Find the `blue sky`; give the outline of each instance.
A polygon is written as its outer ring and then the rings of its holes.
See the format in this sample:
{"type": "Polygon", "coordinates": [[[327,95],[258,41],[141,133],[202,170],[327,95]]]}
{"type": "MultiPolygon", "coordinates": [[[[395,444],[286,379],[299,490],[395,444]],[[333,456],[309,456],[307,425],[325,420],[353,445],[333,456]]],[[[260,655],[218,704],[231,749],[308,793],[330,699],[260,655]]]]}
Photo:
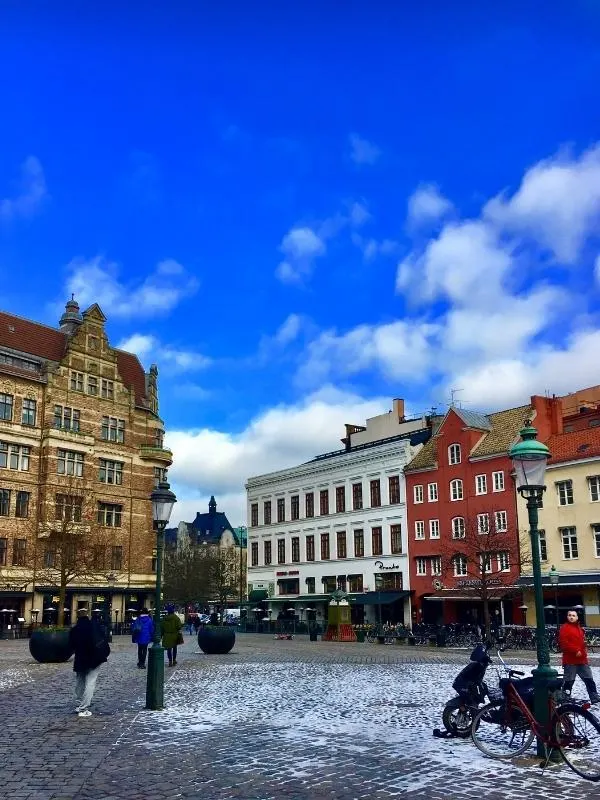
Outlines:
{"type": "Polygon", "coordinates": [[[161,406],[176,458],[171,475],[181,500],[177,514],[188,519],[212,492],[236,522],[244,521],[243,484],[246,476],[293,464],[336,446],[344,424],[387,409],[393,396],[405,397],[414,414],[447,403],[452,387],[467,407],[487,409],[525,402],[531,392],[563,392],[598,383],[600,271],[600,112],[598,107],[600,10],[596,2],[445,3],[356,2],[282,3],[268,2],[70,3],[3,3],[0,48],[2,126],[0,130],[0,300],[4,309],[55,324],[60,306],[72,290],[82,304],[98,301],[107,313],[110,341],[136,349],[146,367],[155,360],[160,368],[161,406]]]}

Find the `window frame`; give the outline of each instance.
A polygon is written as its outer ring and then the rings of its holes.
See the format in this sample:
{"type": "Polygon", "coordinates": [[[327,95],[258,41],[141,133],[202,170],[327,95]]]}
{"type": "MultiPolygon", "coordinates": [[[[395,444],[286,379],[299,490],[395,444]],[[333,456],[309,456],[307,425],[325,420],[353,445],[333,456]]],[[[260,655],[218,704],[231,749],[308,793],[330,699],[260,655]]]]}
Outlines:
{"type": "Polygon", "coordinates": [[[451,466],[456,465],[462,463],[462,456],[461,445],[458,443],[453,443],[448,446],[448,464],[451,466]]]}
{"type": "Polygon", "coordinates": [[[287,555],[286,541],[285,537],[278,537],[276,541],[277,547],[277,565],[283,565],[287,563],[286,561],[287,555]]]}
{"type": "Polygon", "coordinates": [[[429,519],[429,538],[434,540],[439,539],[441,535],[440,532],[440,519],[429,519]]]}
{"type": "Polygon", "coordinates": [[[475,476],[475,495],[479,496],[487,494],[487,474],[479,474],[475,476]]]}
{"type": "Polygon", "coordinates": [[[413,486],[413,500],[414,504],[422,504],[424,501],[424,488],[423,484],[417,484],[413,486]]]}
{"type": "Polygon", "coordinates": [[[508,514],[506,510],[494,511],[494,524],[496,532],[508,532],[508,514]],[[499,524],[499,518],[502,514],[502,520],[499,524]]]}
{"type": "Polygon", "coordinates": [[[370,500],[371,508],[378,508],[382,506],[381,483],[380,479],[379,478],[375,479],[371,479],[369,484],[370,492],[370,500]]]}
{"type": "Polygon", "coordinates": [[[0,395],[0,421],[12,421],[14,410],[14,395],[2,392],[0,395]]]}
{"type": "Polygon", "coordinates": [[[418,577],[423,577],[427,576],[427,559],[424,557],[415,557],[415,575],[418,577]]]}
{"type": "Polygon", "coordinates": [[[464,577],[468,576],[468,561],[466,556],[459,554],[452,557],[453,571],[454,577],[464,577]],[[458,568],[459,564],[461,567],[460,571],[458,568]]]}
{"type": "Polygon", "coordinates": [[[438,484],[437,482],[428,483],[428,502],[438,502],[439,499],[438,484]]]}
{"type": "Polygon", "coordinates": [[[336,499],[336,513],[341,513],[345,512],[346,508],[346,489],[345,485],[335,487],[336,499]]]}
{"type": "Polygon", "coordinates": [[[30,398],[22,398],[21,419],[21,424],[30,427],[35,427],[37,415],[37,400],[30,398]],[[25,404],[29,404],[27,408],[25,404]]]}
{"type": "Polygon", "coordinates": [[[358,528],[353,530],[353,536],[354,558],[363,558],[365,555],[364,528],[358,528]]]}
{"type": "Polygon", "coordinates": [[[505,479],[503,470],[497,471],[492,471],[492,492],[501,492],[505,490],[505,479]]]}
{"type": "Polygon", "coordinates": [[[414,525],[414,537],[416,541],[421,541],[425,540],[425,520],[415,520],[414,525]]]}
{"type": "Polygon", "coordinates": [[[401,555],[403,553],[402,538],[402,524],[392,524],[390,527],[390,548],[391,554],[397,555],[401,555]]]}
{"type": "Polygon", "coordinates": [[[588,484],[588,489],[590,498],[590,502],[600,502],[600,475],[594,475],[592,476],[588,476],[587,480],[588,484]],[[597,495],[594,498],[594,492],[597,495]]]}
{"type": "Polygon", "coordinates": [[[451,519],[452,539],[462,539],[466,538],[466,526],[464,517],[460,516],[457,516],[451,519]]]}
{"type": "Polygon", "coordinates": [[[401,500],[400,475],[388,476],[388,500],[390,505],[400,504],[401,500]]]}
{"type": "Polygon", "coordinates": [[[574,505],[574,500],[573,479],[566,479],[564,480],[555,482],[558,500],[558,505],[562,507],[574,505]]]}
{"type": "Polygon", "coordinates": [[[62,448],[57,448],[57,474],[72,477],[82,478],[84,469],[85,459],[84,454],[78,451],[69,450],[62,448]],[[61,461],[65,464],[61,472],[60,465],[61,461]],[[69,464],[73,464],[70,472],[69,468],[69,464]]]}
{"type": "Polygon", "coordinates": [[[577,530],[576,526],[565,526],[558,529],[561,537],[561,542],[563,549],[563,559],[567,561],[579,560],[579,551],[577,534],[577,530]]]}
{"type": "Polygon", "coordinates": [[[477,530],[479,535],[486,535],[490,533],[490,520],[488,512],[482,512],[477,514],[477,530]]]}
{"type": "Polygon", "coordinates": [[[371,530],[371,552],[372,556],[379,556],[383,555],[383,531],[382,526],[374,526],[371,530]],[[377,540],[377,546],[375,545],[377,540]]]}
{"type": "Polygon", "coordinates": [[[353,510],[363,510],[363,487],[362,482],[357,482],[352,484],[352,496],[353,510]]]}
{"type": "Polygon", "coordinates": [[[97,522],[101,527],[114,528],[121,528],[123,521],[123,505],[115,503],[108,503],[104,501],[98,501],[97,510],[97,522]]]}
{"type": "Polygon", "coordinates": [[[347,559],[347,534],[346,529],[342,531],[336,531],[336,537],[337,559],[347,559]]]}
{"type": "Polygon", "coordinates": [[[459,478],[456,478],[450,481],[450,502],[459,502],[464,500],[464,487],[463,480],[459,478]]]}

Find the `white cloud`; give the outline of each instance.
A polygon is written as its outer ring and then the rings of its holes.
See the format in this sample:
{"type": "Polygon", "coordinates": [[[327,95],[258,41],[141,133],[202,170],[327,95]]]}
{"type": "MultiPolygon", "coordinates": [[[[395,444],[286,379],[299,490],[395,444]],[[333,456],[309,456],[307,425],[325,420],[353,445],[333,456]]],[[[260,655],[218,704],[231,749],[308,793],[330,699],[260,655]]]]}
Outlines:
{"type": "Polygon", "coordinates": [[[302,324],[302,319],[301,315],[295,314],[290,314],[278,329],[273,338],[274,342],[280,346],[284,346],[295,340],[298,336],[301,330],[302,324]]]}
{"type": "Polygon", "coordinates": [[[150,361],[157,364],[159,368],[171,372],[189,372],[204,369],[212,363],[211,359],[197,352],[179,349],[160,343],[156,336],[134,333],[116,346],[120,349],[134,353],[143,361],[150,361]]]}
{"type": "MultiPolygon", "coordinates": [[[[340,439],[344,434],[344,423],[363,424],[367,418],[383,412],[389,407],[389,399],[377,398],[366,399],[357,395],[327,387],[292,405],[281,404],[258,415],[238,434],[208,428],[167,432],[166,443],[173,450],[174,462],[169,474],[171,482],[179,488],[182,497],[188,498],[191,492],[203,499],[204,506],[196,510],[203,510],[211,493],[216,496],[220,508],[228,514],[233,525],[245,520],[244,482],[256,474],[293,466],[306,461],[321,453],[341,449],[340,439]]],[[[173,519],[187,518],[179,516],[181,508],[176,508],[173,519]]]]}
{"type": "Polygon", "coordinates": [[[194,293],[198,287],[198,281],[187,273],[180,263],[170,258],[159,262],[153,272],[140,282],[121,282],[118,276],[118,264],[98,256],[90,260],[75,259],[66,267],[69,273],[66,286],[67,295],[73,293],[81,307],[96,302],[113,317],[132,317],[151,316],[155,314],[165,314],[171,311],[186,297],[194,293]]]}
{"type": "Polygon", "coordinates": [[[396,241],[389,239],[378,240],[373,238],[366,238],[355,232],[352,235],[352,242],[362,251],[365,262],[371,261],[380,256],[393,256],[398,250],[400,245],[396,241]]]}
{"type": "Polygon", "coordinates": [[[20,217],[29,217],[37,212],[48,194],[43,168],[39,160],[34,156],[30,156],[21,164],[21,177],[15,194],[0,200],[0,219],[7,221],[20,217]]]}
{"type": "Polygon", "coordinates": [[[372,165],[378,160],[381,154],[381,150],[377,146],[353,132],[349,137],[349,141],[351,149],[350,156],[351,160],[358,165],[372,165]]]}
{"type": "Polygon", "coordinates": [[[492,199],[484,209],[485,217],[501,228],[534,239],[540,245],[551,250],[559,261],[570,264],[576,262],[586,237],[600,221],[600,143],[577,158],[563,154],[538,163],[526,172],[519,188],[513,196],[500,195],[492,199]]]}
{"type": "Polygon", "coordinates": [[[437,221],[449,213],[453,208],[452,203],[441,194],[436,186],[432,184],[424,184],[418,188],[408,200],[408,207],[407,224],[411,227],[417,227],[437,221]]]}

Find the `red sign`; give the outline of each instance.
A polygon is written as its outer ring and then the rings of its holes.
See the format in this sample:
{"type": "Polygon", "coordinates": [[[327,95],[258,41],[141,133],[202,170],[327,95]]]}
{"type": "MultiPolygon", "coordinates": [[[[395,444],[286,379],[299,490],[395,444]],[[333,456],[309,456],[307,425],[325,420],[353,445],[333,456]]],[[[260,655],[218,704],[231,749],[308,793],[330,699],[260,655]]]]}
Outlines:
{"type": "Polygon", "coordinates": [[[287,571],[278,571],[277,573],[276,571],[276,576],[285,576],[288,574],[287,571]]]}

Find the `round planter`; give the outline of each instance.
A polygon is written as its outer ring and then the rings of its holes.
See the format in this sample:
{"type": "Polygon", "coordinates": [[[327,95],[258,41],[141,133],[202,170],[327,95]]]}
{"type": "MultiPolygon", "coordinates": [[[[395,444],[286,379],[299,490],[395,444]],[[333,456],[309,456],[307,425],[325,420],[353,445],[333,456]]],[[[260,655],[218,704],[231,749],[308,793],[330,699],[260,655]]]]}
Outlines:
{"type": "Polygon", "coordinates": [[[57,630],[35,629],[29,640],[29,646],[30,652],[34,659],[41,663],[59,663],[68,661],[73,654],[73,650],[69,643],[69,629],[61,630],[57,630]]]}
{"type": "Polygon", "coordinates": [[[357,642],[364,643],[365,639],[365,631],[356,631],[356,636],[357,642]]]}
{"type": "Polygon", "coordinates": [[[207,654],[226,654],[230,652],[235,643],[235,629],[231,626],[218,626],[208,625],[198,630],[198,644],[201,650],[207,654]]]}

